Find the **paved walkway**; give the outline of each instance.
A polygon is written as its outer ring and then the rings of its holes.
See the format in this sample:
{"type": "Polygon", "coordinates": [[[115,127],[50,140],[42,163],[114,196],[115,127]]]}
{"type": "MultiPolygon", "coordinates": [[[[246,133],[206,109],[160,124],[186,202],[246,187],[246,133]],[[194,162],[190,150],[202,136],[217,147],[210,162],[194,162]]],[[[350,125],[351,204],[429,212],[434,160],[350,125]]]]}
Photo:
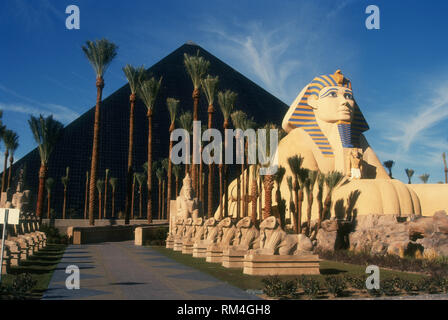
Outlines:
{"type": "Polygon", "coordinates": [[[110,299],[140,299],[163,300],[167,299],[180,300],[192,300],[217,299],[221,300],[236,299],[258,299],[258,297],[221,281],[211,276],[190,267],[181,264],[149,248],[136,246],[130,241],[124,242],[108,242],[99,244],[83,245],[72,245],[68,246],[61,261],[54,272],[48,288],[44,294],[42,299],[95,299],[99,300],[110,299]],[[77,265],[80,270],[80,290],[68,290],[65,285],[65,280],[69,275],[65,273],[66,267],[70,265],[77,265]]]}

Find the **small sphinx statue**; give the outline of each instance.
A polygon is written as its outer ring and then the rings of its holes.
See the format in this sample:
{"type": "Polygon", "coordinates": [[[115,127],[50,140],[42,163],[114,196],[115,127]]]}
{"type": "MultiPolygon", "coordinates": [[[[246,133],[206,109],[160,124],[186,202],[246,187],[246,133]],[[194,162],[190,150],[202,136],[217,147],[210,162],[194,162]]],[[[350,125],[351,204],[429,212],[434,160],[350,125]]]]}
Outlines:
{"type": "Polygon", "coordinates": [[[274,216],[270,216],[264,220],[260,225],[260,229],[259,248],[255,249],[249,251],[249,254],[268,255],[291,255],[295,253],[297,248],[297,235],[289,235],[281,229],[278,219],[274,216]]]}
{"type": "Polygon", "coordinates": [[[232,244],[234,237],[236,233],[236,229],[231,218],[227,217],[219,222],[218,227],[218,233],[216,242],[212,244],[207,247],[206,262],[221,262],[222,254],[223,250],[227,249],[232,244]]]}
{"type": "Polygon", "coordinates": [[[182,253],[187,254],[192,254],[193,252],[193,247],[195,242],[201,240],[204,232],[204,221],[202,217],[200,217],[192,221],[192,226],[186,232],[183,238],[182,253]]]}
{"type": "Polygon", "coordinates": [[[232,249],[237,250],[247,250],[255,248],[260,244],[257,242],[259,235],[259,230],[255,226],[252,221],[250,217],[244,217],[237,223],[236,228],[237,229],[233,243],[232,249]]]}
{"type": "Polygon", "coordinates": [[[203,227],[203,235],[200,240],[196,240],[193,246],[193,257],[206,257],[206,250],[208,246],[216,242],[218,238],[218,233],[217,220],[213,217],[206,220],[203,227]]]}

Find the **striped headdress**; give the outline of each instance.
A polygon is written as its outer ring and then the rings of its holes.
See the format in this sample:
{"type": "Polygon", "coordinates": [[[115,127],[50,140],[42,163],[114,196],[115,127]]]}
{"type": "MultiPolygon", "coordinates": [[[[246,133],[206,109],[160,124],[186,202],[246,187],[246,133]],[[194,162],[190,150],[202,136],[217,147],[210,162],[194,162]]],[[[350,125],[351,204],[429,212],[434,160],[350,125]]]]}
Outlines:
{"type": "MultiPolygon", "coordinates": [[[[327,138],[323,133],[318,125],[313,109],[308,103],[308,98],[314,94],[318,99],[320,91],[325,87],[335,86],[344,87],[351,93],[352,87],[350,81],[342,75],[341,71],[337,70],[334,74],[318,76],[309,84],[304,92],[303,96],[299,98],[299,103],[288,121],[291,125],[301,128],[306,131],[318,147],[324,157],[334,157],[334,152],[327,138]]],[[[348,148],[359,147],[359,137],[361,133],[369,129],[368,125],[358,106],[355,101],[354,115],[352,122],[342,121],[338,121],[338,127],[343,147],[348,148]]]]}

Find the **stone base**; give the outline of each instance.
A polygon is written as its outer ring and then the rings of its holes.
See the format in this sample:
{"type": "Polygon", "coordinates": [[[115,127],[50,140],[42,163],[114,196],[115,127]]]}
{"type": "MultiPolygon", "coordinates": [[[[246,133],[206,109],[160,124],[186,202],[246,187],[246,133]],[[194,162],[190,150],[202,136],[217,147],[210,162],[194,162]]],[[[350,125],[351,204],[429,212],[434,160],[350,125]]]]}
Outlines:
{"type": "Polygon", "coordinates": [[[174,240],[170,239],[167,239],[166,242],[166,248],[173,249],[174,247],[174,240]]]}
{"type": "Polygon", "coordinates": [[[209,247],[206,252],[206,262],[215,263],[221,263],[222,261],[222,250],[219,248],[213,247],[209,247]]]}
{"type": "Polygon", "coordinates": [[[194,246],[193,249],[193,257],[198,258],[206,258],[206,252],[207,248],[204,246],[194,246]]]}
{"type": "Polygon", "coordinates": [[[243,273],[251,275],[261,275],[265,276],[272,275],[291,275],[314,274],[320,274],[319,268],[320,260],[318,255],[308,254],[310,255],[245,255],[243,273]]]}
{"type": "Polygon", "coordinates": [[[191,254],[189,255],[193,254],[193,247],[194,243],[190,241],[187,241],[183,243],[182,248],[182,253],[185,254],[191,254]]]}
{"type": "Polygon", "coordinates": [[[183,244],[181,240],[176,240],[174,241],[173,250],[176,251],[182,251],[182,244],[183,244]]]}
{"type": "Polygon", "coordinates": [[[244,266],[244,257],[247,252],[246,250],[237,250],[227,249],[229,250],[224,250],[222,256],[222,266],[226,268],[243,268],[244,266]]]}

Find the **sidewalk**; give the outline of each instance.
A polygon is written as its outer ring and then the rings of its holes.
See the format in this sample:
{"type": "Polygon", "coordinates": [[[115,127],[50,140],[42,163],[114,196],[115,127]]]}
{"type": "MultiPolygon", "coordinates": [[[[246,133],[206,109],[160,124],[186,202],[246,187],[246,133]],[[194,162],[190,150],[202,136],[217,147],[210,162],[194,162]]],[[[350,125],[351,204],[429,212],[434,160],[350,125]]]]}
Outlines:
{"type": "Polygon", "coordinates": [[[64,299],[73,299],[104,300],[108,299],[121,300],[137,299],[162,300],[218,300],[241,299],[258,299],[257,296],[249,294],[242,290],[192,268],[181,264],[149,248],[134,246],[133,241],[124,242],[110,242],[88,245],[72,245],[68,246],[61,261],[55,270],[47,290],[42,298],[55,300],[64,299]],[[65,268],[70,265],[77,265],[80,270],[80,290],[68,290],[65,285],[65,280],[70,275],[65,273],[65,268]]]}

